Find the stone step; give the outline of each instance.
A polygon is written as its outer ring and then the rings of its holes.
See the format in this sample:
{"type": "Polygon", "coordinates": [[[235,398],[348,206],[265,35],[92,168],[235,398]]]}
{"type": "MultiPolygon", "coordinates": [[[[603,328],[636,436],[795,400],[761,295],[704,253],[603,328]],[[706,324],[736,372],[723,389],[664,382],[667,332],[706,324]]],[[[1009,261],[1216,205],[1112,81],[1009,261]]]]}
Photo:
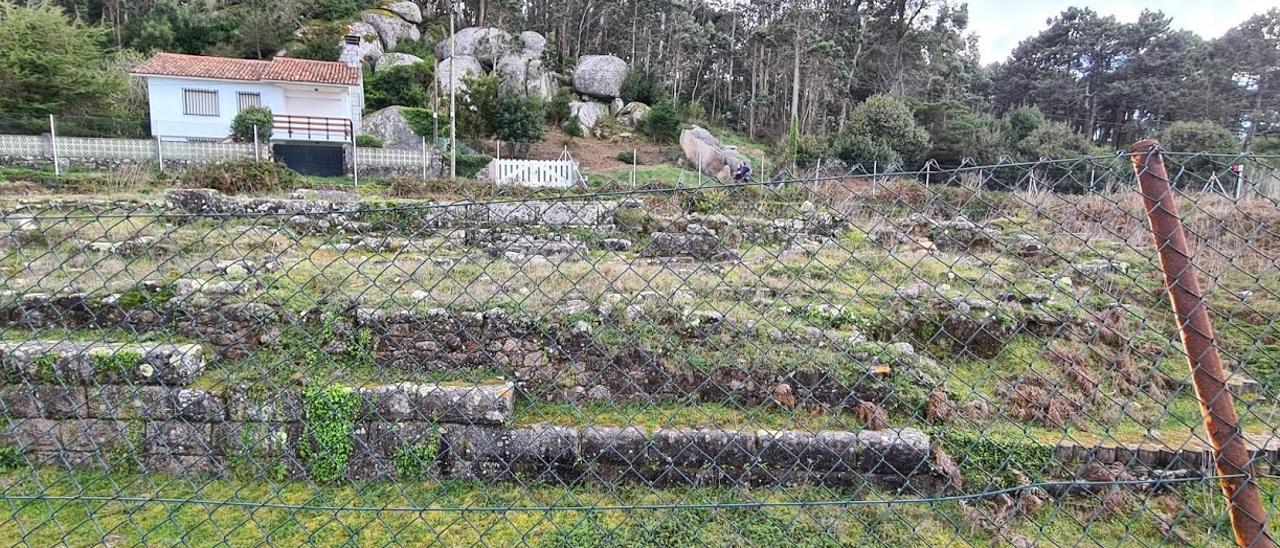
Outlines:
{"type": "Polygon", "coordinates": [[[6,370],[29,382],[42,382],[66,385],[91,386],[120,383],[149,385],[186,386],[205,369],[205,353],[199,345],[144,343],[117,343],[35,340],[31,341],[0,343],[0,360],[6,370]]]}
{"type": "MultiPolygon", "coordinates": [[[[1179,443],[1169,442],[1162,443],[1124,444],[1110,442],[1092,443],[1081,443],[1070,441],[1059,442],[1054,448],[1055,459],[1064,464],[1084,464],[1121,465],[1130,467],[1139,466],[1152,469],[1165,469],[1210,470],[1214,464],[1212,450],[1207,439],[1189,439],[1179,443]]],[[[1253,462],[1280,465],[1280,435],[1245,435],[1245,442],[1253,462]]]]}

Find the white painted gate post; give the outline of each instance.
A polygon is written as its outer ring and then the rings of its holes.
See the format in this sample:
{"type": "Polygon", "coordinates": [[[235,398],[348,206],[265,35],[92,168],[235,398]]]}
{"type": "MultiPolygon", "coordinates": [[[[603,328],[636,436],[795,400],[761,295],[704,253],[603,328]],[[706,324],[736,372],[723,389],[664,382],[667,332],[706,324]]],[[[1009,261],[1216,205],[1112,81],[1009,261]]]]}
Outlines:
{"type": "Polygon", "coordinates": [[[55,175],[59,177],[61,173],[58,149],[57,138],[54,115],[50,114],[49,116],[50,136],[55,175]]]}

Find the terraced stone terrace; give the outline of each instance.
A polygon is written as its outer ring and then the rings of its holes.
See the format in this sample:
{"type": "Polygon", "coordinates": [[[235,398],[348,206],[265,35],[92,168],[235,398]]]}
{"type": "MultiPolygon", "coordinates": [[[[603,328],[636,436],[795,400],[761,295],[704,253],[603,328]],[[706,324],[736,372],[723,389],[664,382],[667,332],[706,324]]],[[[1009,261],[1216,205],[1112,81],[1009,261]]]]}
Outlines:
{"type": "MultiPolygon", "coordinates": [[[[205,189],[176,189],[140,196],[42,195],[3,199],[0,233],[0,356],[3,366],[0,490],[10,495],[96,492],[111,484],[137,496],[328,505],[567,505],[578,509],[541,522],[512,514],[389,516],[376,529],[425,525],[460,542],[517,537],[535,529],[556,531],[565,544],[612,543],[677,521],[670,512],[582,512],[580,506],[823,500],[874,501],[955,495],[1041,482],[1169,479],[1164,487],[1039,486],[1002,495],[1016,511],[986,499],[933,503],[935,518],[911,517],[925,507],[772,507],[753,517],[731,511],[680,510],[720,541],[759,542],[774,538],[891,538],[916,521],[916,533],[952,542],[1010,541],[1031,527],[1098,538],[1108,527],[1159,539],[1210,540],[1225,526],[1220,504],[1194,504],[1214,495],[1209,447],[1138,196],[1129,191],[1089,195],[989,191],[905,181],[836,180],[802,185],[730,187],[558,196],[388,198],[377,191],[301,191],[289,196],[229,196],[205,189]]],[[[1244,430],[1260,467],[1280,461],[1276,386],[1280,386],[1280,282],[1275,204],[1190,195],[1183,209],[1244,430]]],[[[332,526],[350,541],[372,540],[365,517],[336,514],[332,526]]],[[[15,517],[0,529],[42,531],[32,503],[9,502],[15,517]]],[[[299,525],[261,507],[262,520],[243,518],[244,532],[299,525]]],[[[154,516],[119,524],[128,539],[154,516]]],[[[235,520],[224,507],[210,521],[235,520]]]]}

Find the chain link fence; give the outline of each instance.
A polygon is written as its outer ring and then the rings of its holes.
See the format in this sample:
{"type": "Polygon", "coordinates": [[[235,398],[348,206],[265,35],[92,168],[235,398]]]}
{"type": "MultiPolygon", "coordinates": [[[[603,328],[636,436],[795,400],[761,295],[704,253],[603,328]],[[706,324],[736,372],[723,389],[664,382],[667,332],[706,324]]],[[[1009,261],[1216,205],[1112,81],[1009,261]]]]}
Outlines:
{"type": "Polygon", "coordinates": [[[1136,155],[907,171],[834,165],[747,184],[541,191],[397,181],[392,189],[301,192],[292,197],[232,196],[195,188],[137,197],[4,198],[0,314],[0,536],[15,544],[444,544],[596,546],[956,544],[1225,545],[1247,520],[1229,508],[1223,484],[1241,506],[1261,490],[1252,532],[1277,504],[1280,410],[1280,229],[1275,158],[1140,152],[1136,155]],[[1202,384],[1204,351],[1188,352],[1179,334],[1192,325],[1171,307],[1165,276],[1193,275],[1202,284],[1188,310],[1207,312],[1214,331],[1197,331],[1221,357],[1218,389],[1202,384]],[[1170,240],[1154,238],[1148,216],[1175,202],[1192,270],[1162,271],[1170,240]],[[1152,161],[1162,161],[1173,190],[1158,194],[1152,161]],[[1208,410],[1234,409],[1206,431],[1200,395],[1208,410]]]}

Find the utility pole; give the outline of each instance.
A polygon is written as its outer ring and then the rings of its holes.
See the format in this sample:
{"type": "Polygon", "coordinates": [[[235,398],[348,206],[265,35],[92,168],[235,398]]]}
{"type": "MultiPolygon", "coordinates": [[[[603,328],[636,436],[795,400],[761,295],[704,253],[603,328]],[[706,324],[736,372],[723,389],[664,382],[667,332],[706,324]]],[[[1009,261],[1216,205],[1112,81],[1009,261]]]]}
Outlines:
{"type": "Polygon", "coordinates": [[[456,5],[453,0],[450,0],[450,39],[449,76],[450,108],[449,126],[450,140],[450,180],[456,180],[456,154],[457,150],[456,141],[456,89],[457,85],[455,74],[455,55],[456,51],[455,12],[456,5]]]}

